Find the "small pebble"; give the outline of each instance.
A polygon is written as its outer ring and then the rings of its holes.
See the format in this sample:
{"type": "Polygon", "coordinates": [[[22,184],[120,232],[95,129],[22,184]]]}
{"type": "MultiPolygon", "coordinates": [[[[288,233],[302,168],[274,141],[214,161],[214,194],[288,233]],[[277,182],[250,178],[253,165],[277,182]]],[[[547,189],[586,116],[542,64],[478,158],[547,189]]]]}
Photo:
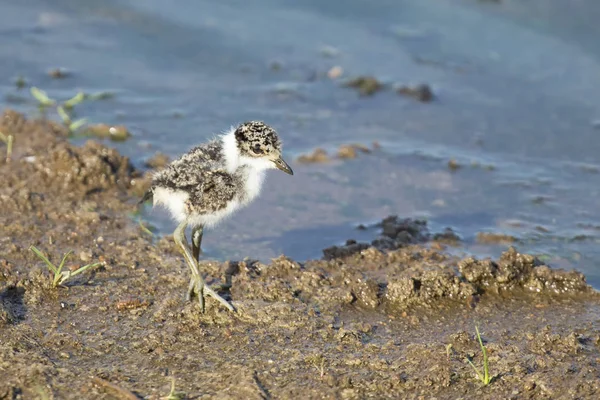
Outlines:
{"type": "Polygon", "coordinates": [[[84,262],[89,262],[92,258],[92,253],[89,251],[82,251],[80,254],[80,260],[84,262]]]}
{"type": "Polygon", "coordinates": [[[343,74],[343,70],[342,67],[338,66],[334,66],[328,71],[327,75],[331,80],[339,78],[343,74]]]}
{"type": "Polygon", "coordinates": [[[62,68],[57,68],[50,70],[48,73],[49,76],[56,79],[62,79],[67,77],[71,74],[68,71],[62,68]]]}

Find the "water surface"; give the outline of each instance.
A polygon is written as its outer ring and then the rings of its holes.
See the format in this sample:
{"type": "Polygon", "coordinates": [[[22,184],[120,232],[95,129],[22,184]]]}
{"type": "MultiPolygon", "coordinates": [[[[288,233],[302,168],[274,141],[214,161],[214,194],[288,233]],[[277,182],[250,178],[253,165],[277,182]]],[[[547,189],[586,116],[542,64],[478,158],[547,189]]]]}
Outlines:
{"type": "MultiPolygon", "coordinates": [[[[567,3],[557,0],[487,2],[430,0],[364,1],[191,1],[53,1],[0,2],[0,61],[2,104],[33,114],[36,108],[26,89],[18,90],[13,83],[19,75],[57,98],[68,98],[78,90],[115,93],[112,99],[81,105],[78,113],[96,122],[125,124],[135,137],[116,146],[139,166],[157,150],[174,156],[236,123],[249,119],[263,119],[277,128],[284,140],[288,159],[321,146],[333,151],[339,144],[380,142],[382,149],[354,160],[323,165],[293,165],[294,177],[273,171],[259,200],[205,236],[206,257],[226,259],[248,256],[265,260],[283,253],[299,259],[319,257],[321,248],[352,238],[368,240],[375,233],[355,231],[356,224],[374,222],[389,214],[427,218],[435,231],[450,225],[467,243],[457,251],[496,256],[503,246],[484,246],[474,243],[477,231],[503,232],[519,238],[518,249],[544,255],[554,265],[582,270],[596,287],[600,287],[598,237],[600,222],[597,199],[600,176],[598,129],[600,94],[599,34],[600,3],[589,0],[567,3]],[[342,66],[345,77],[368,74],[390,84],[429,83],[438,97],[426,105],[386,90],[366,99],[325,76],[332,66],[342,66]],[[62,66],[73,73],[64,80],[50,79],[47,70],[62,66]],[[453,172],[446,167],[451,157],[465,167],[453,172]]],[[[175,228],[163,211],[148,212],[144,215],[164,233],[175,228]]]]}

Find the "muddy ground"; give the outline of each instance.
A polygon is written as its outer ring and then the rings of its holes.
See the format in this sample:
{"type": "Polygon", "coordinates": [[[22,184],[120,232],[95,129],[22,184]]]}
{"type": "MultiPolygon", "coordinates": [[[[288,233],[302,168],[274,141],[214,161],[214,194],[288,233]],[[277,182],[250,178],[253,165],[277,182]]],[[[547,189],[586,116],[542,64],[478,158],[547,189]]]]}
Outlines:
{"type": "Polygon", "coordinates": [[[228,295],[239,312],[232,314],[209,298],[205,315],[196,304],[182,301],[189,277],[187,267],[169,237],[154,237],[140,228],[134,217],[137,202],[147,183],[148,171],[136,172],[127,159],[94,140],[78,148],[68,143],[66,130],[50,122],[29,121],[11,110],[1,116],[0,131],[15,135],[12,161],[0,163],[0,399],[165,399],[174,376],[177,392],[190,398],[248,399],[475,398],[489,399],[568,398],[592,399],[600,395],[600,318],[600,298],[579,273],[556,270],[511,248],[498,260],[457,259],[443,252],[445,244],[458,241],[451,232],[431,233],[424,222],[392,217],[383,220],[372,243],[348,242],[347,246],[326,248],[323,259],[300,263],[282,256],[268,265],[247,260],[219,263],[206,261],[200,266],[212,283],[232,282],[228,295]],[[57,264],[65,251],[74,250],[66,265],[71,269],[98,260],[102,265],[73,279],[63,287],[53,289],[46,266],[28,248],[34,244],[57,264]],[[492,381],[487,387],[478,382],[467,358],[481,368],[483,355],[474,336],[478,325],[488,352],[492,381]]]}

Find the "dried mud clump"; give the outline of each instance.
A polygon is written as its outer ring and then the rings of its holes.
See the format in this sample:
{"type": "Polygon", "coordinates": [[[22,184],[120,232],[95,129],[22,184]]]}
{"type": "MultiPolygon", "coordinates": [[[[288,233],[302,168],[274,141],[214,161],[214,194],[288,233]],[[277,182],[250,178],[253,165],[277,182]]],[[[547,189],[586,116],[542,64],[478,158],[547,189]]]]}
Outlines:
{"type": "Polygon", "coordinates": [[[446,300],[467,300],[483,294],[497,294],[511,290],[518,290],[549,295],[574,294],[588,293],[593,290],[586,284],[584,275],[574,271],[555,270],[544,265],[533,256],[521,254],[512,248],[503,253],[497,262],[489,260],[477,260],[471,257],[454,261],[450,258],[440,258],[438,253],[429,253],[422,251],[412,254],[407,254],[411,247],[390,252],[385,256],[388,267],[387,280],[378,282],[380,286],[385,287],[385,299],[390,306],[402,309],[415,305],[428,305],[446,300]]]}
{"type": "Polygon", "coordinates": [[[371,149],[365,145],[357,143],[348,144],[344,144],[339,147],[335,155],[329,155],[325,149],[319,148],[315,149],[312,153],[300,155],[297,159],[297,162],[306,164],[313,163],[325,163],[337,160],[345,160],[357,158],[359,154],[367,154],[371,153],[375,150],[379,149],[379,143],[374,142],[371,149]]]}
{"type": "Polygon", "coordinates": [[[360,76],[350,80],[343,85],[347,87],[353,88],[357,90],[361,96],[371,96],[379,91],[383,90],[385,86],[381,82],[375,78],[370,76],[360,76]]]}
{"type": "Polygon", "coordinates": [[[503,253],[497,262],[489,260],[477,260],[471,257],[463,260],[458,264],[458,268],[465,280],[476,285],[482,290],[491,290],[495,291],[522,288],[536,292],[563,293],[572,293],[588,291],[590,287],[586,283],[584,275],[575,271],[554,270],[545,265],[539,260],[533,256],[519,253],[512,247],[503,253]]]}
{"type": "Polygon", "coordinates": [[[476,242],[483,244],[509,244],[517,242],[517,238],[513,236],[505,234],[485,232],[478,232],[476,236],[476,242]]]}
{"type": "Polygon", "coordinates": [[[456,233],[449,226],[442,232],[433,234],[432,239],[434,241],[440,243],[456,246],[460,244],[461,240],[460,236],[456,233]]]}
{"type": "Polygon", "coordinates": [[[52,78],[57,79],[63,79],[69,77],[71,74],[71,72],[63,68],[55,68],[48,71],[48,75],[52,78]]]}
{"type": "Polygon", "coordinates": [[[450,159],[447,164],[449,170],[453,171],[453,172],[458,170],[463,167],[462,166],[459,162],[454,159],[450,159]]]}
{"type": "Polygon", "coordinates": [[[114,126],[105,124],[95,124],[97,125],[92,125],[87,128],[87,133],[99,138],[107,138],[113,141],[124,141],[128,139],[131,135],[129,131],[125,126],[119,125],[114,126]]]}
{"type": "Polygon", "coordinates": [[[332,246],[323,250],[325,259],[341,258],[346,257],[366,249],[372,246],[380,250],[393,250],[411,244],[421,243],[427,241],[429,237],[426,221],[422,220],[405,219],[401,219],[397,216],[389,216],[375,226],[381,229],[381,235],[370,243],[358,243],[353,240],[348,240],[344,246],[332,246]]]}
{"type": "Polygon", "coordinates": [[[414,87],[406,86],[402,86],[397,89],[397,93],[403,95],[410,97],[418,101],[423,102],[430,102],[434,99],[434,95],[432,90],[429,85],[425,84],[420,84],[414,87]]]}
{"type": "Polygon", "coordinates": [[[371,153],[371,149],[364,145],[358,144],[349,144],[340,146],[337,152],[337,157],[341,159],[353,159],[357,158],[359,152],[362,153],[371,153]]]}
{"type": "Polygon", "coordinates": [[[105,189],[117,185],[128,188],[133,173],[133,169],[127,157],[121,156],[116,150],[108,148],[94,141],[88,141],[83,148],[74,148],[66,143],[58,146],[49,153],[48,157],[42,158],[38,164],[49,180],[64,188],[83,188],[87,190],[94,189],[105,189]]]}
{"type": "Polygon", "coordinates": [[[367,243],[359,243],[354,240],[350,239],[342,246],[333,246],[323,249],[324,259],[344,258],[354,254],[358,253],[371,247],[371,245],[367,243]]]}
{"type": "Polygon", "coordinates": [[[5,166],[3,192],[0,192],[0,203],[15,203],[16,209],[22,209],[37,199],[47,199],[47,195],[77,197],[94,192],[116,189],[122,191],[130,188],[133,179],[139,176],[130,163],[128,158],[121,155],[115,150],[94,141],[89,141],[82,147],[73,146],[67,141],[68,133],[63,127],[48,121],[31,121],[15,111],[7,110],[0,118],[0,130],[13,134],[15,138],[14,143],[13,158],[10,165],[5,166]]]}
{"type": "Polygon", "coordinates": [[[300,155],[297,159],[297,162],[302,163],[324,163],[330,161],[330,158],[326,150],[320,148],[316,148],[312,153],[300,155]]]}
{"type": "MultiPolygon", "coordinates": [[[[534,257],[518,253],[514,248],[507,249],[497,261],[487,260],[478,260],[472,257],[461,260],[443,254],[433,250],[425,250],[420,244],[431,241],[447,240],[451,243],[457,243],[460,239],[451,229],[439,234],[430,234],[425,221],[399,218],[392,215],[375,226],[381,229],[381,234],[370,243],[361,243],[351,240],[342,246],[333,246],[323,250],[324,260],[342,260],[346,263],[358,265],[363,270],[372,264],[376,269],[385,268],[387,279],[374,279],[375,284],[380,288],[376,303],[380,304],[383,298],[389,305],[403,309],[412,305],[429,304],[433,301],[468,299],[476,295],[514,289],[550,294],[579,293],[591,290],[582,274],[574,271],[553,270],[534,257]]],[[[353,276],[347,272],[344,278],[347,282],[366,281],[374,278],[366,276],[353,276]]],[[[356,290],[351,290],[354,301],[358,298],[356,290]]]]}
{"type": "Polygon", "coordinates": [[[440,271],[433,270],[429,271],[425,271],[414,277],[404,277],[397,279],[391,279],[387,286],[386,299],[395,306],[407,307],[411,305],[422,304],[427,304],[434,300],[445,299],[450,299],[459,300],[477,294],[477,288],[461,279],[461,277],[455,274],[450,270],[440,271]]]}

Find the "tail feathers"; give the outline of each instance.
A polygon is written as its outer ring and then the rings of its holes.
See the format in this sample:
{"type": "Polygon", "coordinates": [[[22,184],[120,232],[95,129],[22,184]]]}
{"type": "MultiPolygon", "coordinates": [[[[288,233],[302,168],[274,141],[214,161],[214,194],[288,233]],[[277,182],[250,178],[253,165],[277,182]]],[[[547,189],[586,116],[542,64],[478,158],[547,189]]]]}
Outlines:
{"type": "Polygon", "coordinates": [[[153,196],[153,188],[149,188],[145,193],[141,200],[138,203],[138,205],[144,203],[149,200],[152,200],[153,196]]]}

